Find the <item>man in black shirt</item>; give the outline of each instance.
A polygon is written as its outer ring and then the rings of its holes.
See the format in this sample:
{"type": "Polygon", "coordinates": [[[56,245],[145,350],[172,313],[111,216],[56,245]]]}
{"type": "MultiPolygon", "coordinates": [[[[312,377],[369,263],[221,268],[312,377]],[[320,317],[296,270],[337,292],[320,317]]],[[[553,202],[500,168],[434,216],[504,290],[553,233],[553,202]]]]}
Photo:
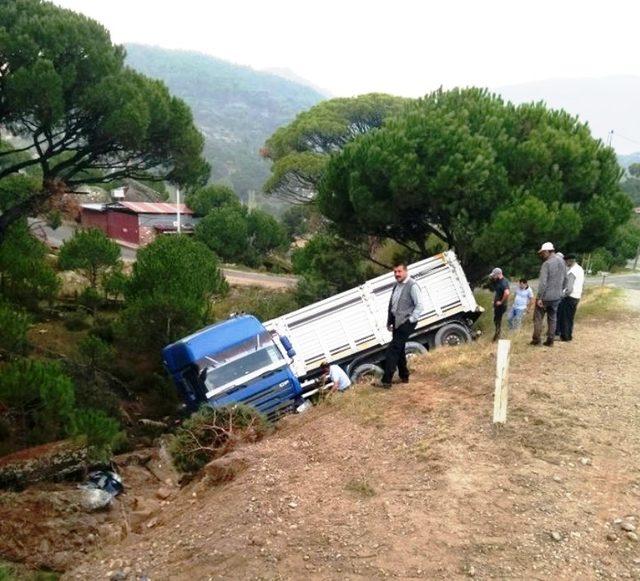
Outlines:
{"type": "Polygon", "coordinates": [[[502,318],[506,310],[508,299],[510,292],[510,285],[509,280],[505,278],[501,269],[499,268],[494,268],[489,276],[493,282],[493,286],[495,294],[493,303],[494,309],[494,317],[495,331],[493,339],[494,342],[500,338],[501,332],[502,318]]]}

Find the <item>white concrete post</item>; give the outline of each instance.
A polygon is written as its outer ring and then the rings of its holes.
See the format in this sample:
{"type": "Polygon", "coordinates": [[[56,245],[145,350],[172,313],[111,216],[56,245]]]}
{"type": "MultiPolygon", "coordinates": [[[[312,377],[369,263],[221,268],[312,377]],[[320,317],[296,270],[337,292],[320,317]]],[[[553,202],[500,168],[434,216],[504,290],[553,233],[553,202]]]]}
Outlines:
{"type": "Polygon", "coordinates": [[[499,340],[497,349],[496,372],[494,399],[493,423],[505,424],[507,417],[508,387],[508,372],[511,340],[499,340]]]}

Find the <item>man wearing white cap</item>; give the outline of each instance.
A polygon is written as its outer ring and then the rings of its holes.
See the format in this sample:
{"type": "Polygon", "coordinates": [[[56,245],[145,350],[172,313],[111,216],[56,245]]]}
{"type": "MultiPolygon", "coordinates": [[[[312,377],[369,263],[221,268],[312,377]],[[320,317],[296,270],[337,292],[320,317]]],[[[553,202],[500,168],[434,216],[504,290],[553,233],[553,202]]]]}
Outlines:
{"type": "Polygon", "coordinates": [[[564,260],[556,255],[554,245],[550,242],[545,242],[541,247],[538,253],[543,261],[540,271],[534,316],[534,330],[531,345],[540,345],[544,318],[547,315],[547,336],[544,346],[553,346],[555,334],[558,307],[566,287],[566,276],[567,270],[564,260]]]}
{"type": "Polygon", "coordinates": [[[493,339],[494,342],[500,338],[501,332],[502,319],[507,307],[507,303],[510,292],[510,285],[509,280],[504,277],[502,269],[496,267],[491,271],[490,276],[494,284],[494,319],[495,331],[493,339]]]}

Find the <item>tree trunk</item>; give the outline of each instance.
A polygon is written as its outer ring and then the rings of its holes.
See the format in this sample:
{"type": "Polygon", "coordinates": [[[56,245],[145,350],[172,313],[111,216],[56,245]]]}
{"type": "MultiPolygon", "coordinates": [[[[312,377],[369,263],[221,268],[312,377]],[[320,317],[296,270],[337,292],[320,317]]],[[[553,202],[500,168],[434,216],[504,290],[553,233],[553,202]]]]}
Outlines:
{"type": "Polygon", "coordinates": [[[31,214],[36,212],[47,200],[57,193],[64,193],[66,188],[63,182],[57,180],[45,179],[43,183],[42,189],[21,202],[3,211],[0,217],[0,245],[4,242],[9,228],[16,222],[22,218],[26,218],[31,214]]]}

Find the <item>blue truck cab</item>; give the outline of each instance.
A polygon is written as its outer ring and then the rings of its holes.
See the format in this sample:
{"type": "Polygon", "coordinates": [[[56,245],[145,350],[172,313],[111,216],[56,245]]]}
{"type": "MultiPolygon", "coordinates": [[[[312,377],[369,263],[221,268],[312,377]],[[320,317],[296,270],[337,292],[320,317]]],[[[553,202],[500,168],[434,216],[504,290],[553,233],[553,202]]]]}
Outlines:
{"type": "Polygon", "coordinates": [[[288,341],[270,333],[254,316],[240,315],[207,327],[162,349],[164,364],[189,409],[194,411],[204,404],[215,406],[240,403],[249,405],[273,419],[293,409],[300,403],[302,390],[299,381],[289,366],[291,352],[287,353],[288,341]]]}

